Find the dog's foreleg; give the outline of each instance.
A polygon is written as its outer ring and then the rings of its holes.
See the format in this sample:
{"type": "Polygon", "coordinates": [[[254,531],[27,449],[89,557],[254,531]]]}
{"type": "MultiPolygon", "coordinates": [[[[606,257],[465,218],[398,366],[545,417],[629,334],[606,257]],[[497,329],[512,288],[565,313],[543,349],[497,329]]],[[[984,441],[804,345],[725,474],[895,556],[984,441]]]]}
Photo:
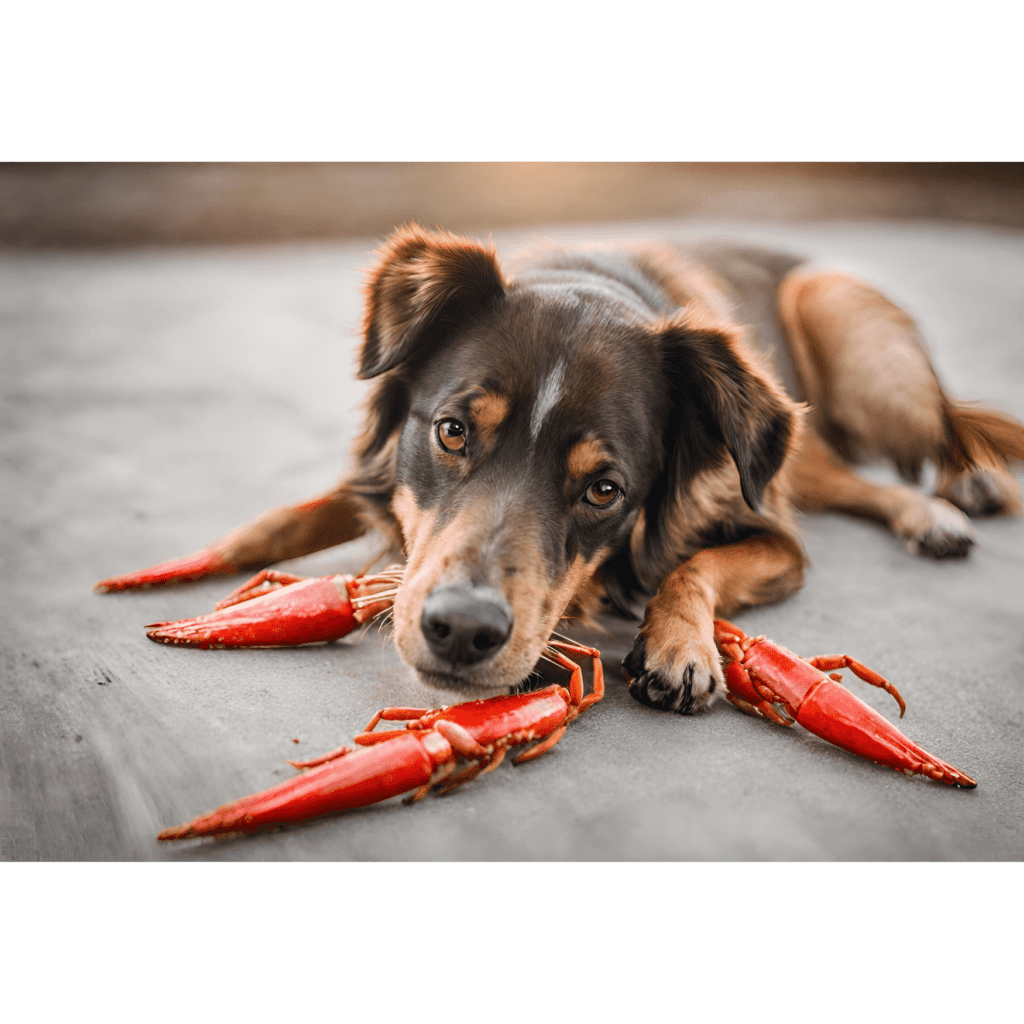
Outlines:
{"type": "Polygon", "coordinates": [[[343,483],[337,488],[308,501],[267,511],[248,523],[236,528],[212,545],[226,560],[241,569],[255,568],[307,554],[346,542],[362,535],[366,529],[359,515],[360,506],[343,483]]]}
{"type": "Polygon", "coordinates": [[[633,649],[623,663],[632,696],[650,707],[687,714],[706,706],[725,689],[719,655],[714,641],[713,619],[731,615],[741,607],[780,600],[797,590],[803,583],[804,556],[798,544],[789,537],[765,533],[740,542],[700,551],[667,576],[649,605],[633,649]]]}
{"type": "Polygon", "coordinates": [[[248,523],[236,528],[200,552],[146,569],[100,581],[94,588],[101,592],[139,588],[163,583],[191,581],[208,576],[257,568],[324,549],[359,537],[367,530],[360,515],[360,505],[345,483],[324,494],[301,503],[269,510],[248,523]]]}

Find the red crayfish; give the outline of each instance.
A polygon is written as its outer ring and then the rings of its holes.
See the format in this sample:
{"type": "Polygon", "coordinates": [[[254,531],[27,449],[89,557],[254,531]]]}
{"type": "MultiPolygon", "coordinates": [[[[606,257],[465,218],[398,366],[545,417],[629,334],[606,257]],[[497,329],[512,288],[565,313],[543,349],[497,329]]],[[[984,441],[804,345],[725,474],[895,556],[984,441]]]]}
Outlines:
{"type": "Polygon", "coordinates": [[[206,648],[295,646],[339,639],[391,606],[402,576],[401,567],[393,566],[375,574],[356,577],[338,575],[307,578],[268,569],[260,572],[217,604],[215,612],[193,619],[153,623],[146,627],[148,636],[155,641],[206,648]]]}
{"type": "Polygon", "coordinates": [[[513,760],[516,765],[541,756],[559,741],[569,723],[604,696],[603,669],[598,651],[561,638],[550,640],[543,657],[572,672],[568,689],[557,684],[529,693],[481,699],[435,710],[418,708],[387,708],[376,714],[362,734],[355,737],[356,749],[343,747],[315,760],[291,763],[305,773],[264,791],[241,799],[159,834],[159,840],[173,840],[241,831],[246,832],[301,821],[375,803],[415,790],[407,802],[419,800],[436,786],[442,795],[499,765],[510,747],[537,741],[513,760]],[[561,652],[593,658],[593,690],[584,696],[582,669],[561,652]],[[379,721],[405,721],[405,728],[377,733],[373,731],[379,721]],[[472,763],[454,775],[459,756],[472,763]]]}
{"type": "Polygon", "coordinates": [[[715,620],[715,641],[724,660],[728,700],[740,709],[787,727],[799,722],[805,729],[848,751],[908,775],[921,774],[952,785],[973,789],[977,784],[973,779],[914,744],[877,712],[840,684],[837,669],[848,668],[864,681],[885,690],[895,698],[903,714],[906,704],[896,688],[879,674],[843,654],[803,659],[762,636],[752,638],[726,620],[715,620]],[[772,705],[780,704],[790,718],[784,718],[772,705]]]}
{"type": "MultiPolygon", "coordinates": [[[[163,839],[256,828],[370,804],[416,788],[415,800],[438,784],[444,793],[499,765],[508,748],[537,737],[541,742],[515,759],[517,764],[540,755],[558,741],[568,723],[603,695],[603,674],[596,650],[553,639],[545,656],[574,671],[569,690],[555,686],[532,693],[470,702],[436,710],[392,707],[381,712],[355,741],[357,749],[342,748],[318,759],[294,764],[308,774],[161,834],[163,839]],[[594,658],[594,692],[583,698],[581,670],[559,652],[558,648],[594,658]],[[407,729],[378,733],[372,731],[379,721],[408,721],[407,729]],[[451,778],[459,755],[474,763],[451,778]],[[386,750],[359,749],[386,742],[386,750]]],[[[715,639],[724,661],[728,700],[740,709],[787,727],[797,722],[820,737],[848,751],[908,775],[921,774],[951,785],[974,789],[976,781],[916,745],[877,712],[841,685],[837,670],[844,668],[895,697],[902,717],[906,706],[898,690],[881,675],[844,654],[803,659],[763,637],[750,637],[730,622],[715,620],[715,639]]],[[[394,566],[368,577],[331,576],[309,579],[265,569],[220,602],[213,613],[189,620],[151,624],[146,635],[161,642],[208,647],[291,646],[338,639],[390,607],[402,578],[402,568],[394,566]]],[[[181,576],[191,563],[187,559],[104,582],[106,589],[143,585],[181,576]]]]}

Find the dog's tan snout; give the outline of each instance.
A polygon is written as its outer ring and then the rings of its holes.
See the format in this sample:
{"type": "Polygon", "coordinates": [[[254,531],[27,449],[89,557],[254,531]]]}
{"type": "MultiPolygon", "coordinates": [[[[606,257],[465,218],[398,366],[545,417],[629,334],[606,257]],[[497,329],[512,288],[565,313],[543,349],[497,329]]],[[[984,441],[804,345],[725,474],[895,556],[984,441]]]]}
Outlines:
{"type": "Polygon", "coordinates": [[[443,585],[433,588],[422,603],[421,630],[429,648],[437,657],[455,666],[474,664],[493,656],[501,649],[511,635],[514,622],[512,611],[504,596],[489,586],[443,585]]]}

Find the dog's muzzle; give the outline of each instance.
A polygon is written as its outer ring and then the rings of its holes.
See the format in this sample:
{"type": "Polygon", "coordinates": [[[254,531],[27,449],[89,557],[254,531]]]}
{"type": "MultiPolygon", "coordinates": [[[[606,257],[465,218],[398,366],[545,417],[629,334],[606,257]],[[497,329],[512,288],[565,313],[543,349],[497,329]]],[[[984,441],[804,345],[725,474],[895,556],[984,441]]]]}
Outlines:
{"type": "Polygon", "coordinates": [[[454,665],[468,665],[482,661],[496,654],[511,636],[514,621],[511,609],[506,599],[497,590],[486,586],[445,585],[434,588],[427,596],[422,605],[421,630],[431,652],[439,658],[454,665]]]}

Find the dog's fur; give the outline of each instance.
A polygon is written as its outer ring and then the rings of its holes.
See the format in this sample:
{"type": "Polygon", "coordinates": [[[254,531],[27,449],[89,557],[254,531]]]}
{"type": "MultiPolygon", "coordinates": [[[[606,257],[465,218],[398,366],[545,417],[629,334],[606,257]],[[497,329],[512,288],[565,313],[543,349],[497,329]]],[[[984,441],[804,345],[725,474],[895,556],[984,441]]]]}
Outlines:
{"type": "Polygon", "coordinates": [[[528,676],[560,618],[630,610],[639,595],[652,594],[634,648],[624,663],[633,696],[649,705],[685,713],[706,705],[723,686],[711,620],[749,605],[779,600],[801,587],[805,566],[794,509],[837,510],[880,519],[914,552],[938,558],[965,556],[974,537],[967,515],[1021,511],[1021,490],[1005,462],[1024,457],[1024,427],[1005,415],[956,403],[940,387],[912,320],[873,288],[851,276],[808,269],[796,257],[729,245],[534,255],[511,277],[502,270],[493,250],[464,238],[411,226],[395,233],[382,249],[369,281],[359,376],[375,380],[351,478],[317,501],[269,513],[221,542],[223,556],[238,567],[294,557],[379,528],[405,553],[408,569],[393,611],[399,653],[427,685],[492,691],[514,687],[528,676]],[[425,602],[448,589],[485,594],[509,610],[509,634],[483,656],[464,661],[441,658],[426,632],[425,602]],[[859,478],[849,464],[872,455],[891,459],[909,485],[882,487],[859,478]],[[912,486],[927,459],[940,469],[935,497],[912,486]]]}

